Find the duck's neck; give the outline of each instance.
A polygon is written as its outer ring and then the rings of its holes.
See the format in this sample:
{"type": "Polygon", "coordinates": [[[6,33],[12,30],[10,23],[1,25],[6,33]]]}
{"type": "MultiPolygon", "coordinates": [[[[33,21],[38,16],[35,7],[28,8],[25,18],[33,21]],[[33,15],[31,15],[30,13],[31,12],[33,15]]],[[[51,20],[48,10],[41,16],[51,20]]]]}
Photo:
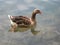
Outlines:
{"type": "Polygon", "coordinates": [[[33,12],[32,15],[31,19],[33,20],[31,21],[36,21],[36,13],[33,12]]]}

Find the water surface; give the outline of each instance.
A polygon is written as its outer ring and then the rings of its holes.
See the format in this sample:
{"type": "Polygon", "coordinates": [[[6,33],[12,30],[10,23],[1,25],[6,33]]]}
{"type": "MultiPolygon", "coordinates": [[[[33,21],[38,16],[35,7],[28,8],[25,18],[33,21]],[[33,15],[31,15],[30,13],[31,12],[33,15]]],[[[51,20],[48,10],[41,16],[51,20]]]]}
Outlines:
{"type": "Polygon", "coordinates": [[[28,0],[30,1],[26,0],[0,0],[0,45],[60,45],[60,0],[28,0]],[[40,31],[37,35],[33,35],[31,32],[31,30],[29,30],[22,32],[8,32],[10,28],[10,22],[8,16],[9,15],[18,15],[16,16],[21,15],[22,15],[26,16],[31,17],[32,12],[35,8],[39,8],[42,12],[42,15],[38,15],[36,16],[37,24],[36,30],[40,31]]]}

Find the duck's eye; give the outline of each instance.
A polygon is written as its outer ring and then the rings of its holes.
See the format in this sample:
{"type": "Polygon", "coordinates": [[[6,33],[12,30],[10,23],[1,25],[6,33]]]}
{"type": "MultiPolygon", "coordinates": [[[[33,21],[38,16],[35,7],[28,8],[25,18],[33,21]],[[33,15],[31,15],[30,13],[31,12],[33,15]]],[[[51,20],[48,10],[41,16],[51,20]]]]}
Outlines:
{"type": "Polygon", "coordinates": [[[40,13],[40,10],[35,11],[38,13],[40,13]]]}

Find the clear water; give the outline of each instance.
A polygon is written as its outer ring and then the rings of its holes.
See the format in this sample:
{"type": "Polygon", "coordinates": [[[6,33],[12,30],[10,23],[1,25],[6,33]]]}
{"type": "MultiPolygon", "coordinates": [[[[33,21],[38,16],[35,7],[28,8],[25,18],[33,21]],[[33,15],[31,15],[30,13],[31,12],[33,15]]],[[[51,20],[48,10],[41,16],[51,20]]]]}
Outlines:
{"type": "Polygon", "coordinates": [[[60,0],[0,0],[0,45],[60,45],[60,0]],[[32,11],[36,8],[38,8],[42,11],[42,15],[38,15],[36,16],[37,24],[36,30],[40,31],[37,35],[33,35],[31,32],[31,30],[29,30],[22,32],[8,32],[10,28],[10,23],[9,19],[7,15],[18,15],[16,16],[21,15],[22,15],[26,16],[31,17],[31,15],[32,11]]]}

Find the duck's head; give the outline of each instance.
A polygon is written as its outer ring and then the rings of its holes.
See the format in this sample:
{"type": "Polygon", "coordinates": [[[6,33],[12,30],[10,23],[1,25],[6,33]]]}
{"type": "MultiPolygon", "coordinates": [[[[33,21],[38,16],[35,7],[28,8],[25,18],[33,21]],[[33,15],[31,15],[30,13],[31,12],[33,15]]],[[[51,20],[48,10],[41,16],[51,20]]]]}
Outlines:
{"type": "Polygon", "coordinates": [[[41,14],[42,13],[39,9],[35,8],[37,9],[34,9],[33,13],[37,14],[41,14]]]}

